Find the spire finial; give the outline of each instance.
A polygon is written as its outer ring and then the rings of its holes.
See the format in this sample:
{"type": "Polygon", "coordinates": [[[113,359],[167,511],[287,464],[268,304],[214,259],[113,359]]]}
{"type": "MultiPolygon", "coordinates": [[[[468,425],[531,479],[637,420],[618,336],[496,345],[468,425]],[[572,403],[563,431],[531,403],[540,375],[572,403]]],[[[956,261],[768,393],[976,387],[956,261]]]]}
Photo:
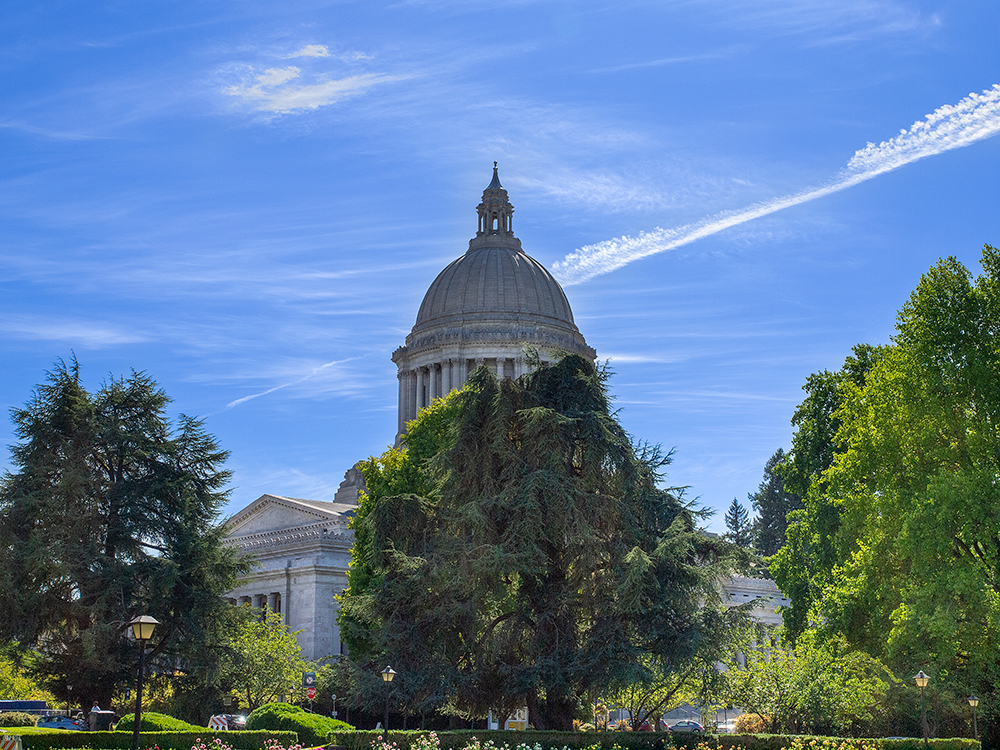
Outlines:
{"type": "Polygon", "coordinates": [[[498,163],[495,159],[494,164],[494,170],[497,170],[498,164],[498,163]]]}

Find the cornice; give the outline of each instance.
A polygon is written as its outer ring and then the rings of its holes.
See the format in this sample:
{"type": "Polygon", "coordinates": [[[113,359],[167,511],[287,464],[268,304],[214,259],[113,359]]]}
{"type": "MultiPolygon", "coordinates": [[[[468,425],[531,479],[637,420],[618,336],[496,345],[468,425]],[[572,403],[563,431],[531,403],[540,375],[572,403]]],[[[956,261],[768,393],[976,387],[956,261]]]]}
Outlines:
{"type": "Polygon", "coordinates": [[[329,522],[318,522],[299,526],[276,530],[269,530],[228,537],[223,542],[225,546],[234,548],[243,553],[249,553],[266,549],[318,541],[342,542],[349,545],[353,540],[353,532],[344,526],[331,531],[329,522]]]}

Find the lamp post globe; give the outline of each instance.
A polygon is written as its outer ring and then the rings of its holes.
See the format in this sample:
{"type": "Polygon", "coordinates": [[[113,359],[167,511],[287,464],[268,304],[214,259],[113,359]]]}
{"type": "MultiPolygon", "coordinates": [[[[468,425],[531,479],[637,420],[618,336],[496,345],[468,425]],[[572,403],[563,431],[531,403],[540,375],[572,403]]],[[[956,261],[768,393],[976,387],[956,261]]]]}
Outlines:
{"type": "Polygon", "coordinates": [[[396,673],[391,666],[388,666],[381,672],[382,678],[386,685],[385,719],[384,724],[385,731],[388,732],[389,726],[389,699],[391,688],[391,683],[396,673]]]}
{"type": "Polygon", "coordinates": [[[922,717],[922,729],[925,747],[928,745],[928,727],[926,717],[926,704],[925,700],[924,689],[929,683],[929,677],[921,669],[914,677],[915,682],[920,689],[921,695],[922,717]]]}
{"type": "Polygon", "coordinates": [[[143,669],[144,655],[146,644],[152,637],[158,621],[153,617],[146,615],[136,617],[128,623],[132,630],[133,635],[139,646],[139,653],[135,710],[132,749],[138,750],[141,719],[141,709],[143,678],[143,669]]]}
{"type": "Polygon", "coordinates": [[[980,700],[977,696],[971,694],[968,698],[969,705],[973,710],[974,739],[978,740],[977,711],[980,700]]]}

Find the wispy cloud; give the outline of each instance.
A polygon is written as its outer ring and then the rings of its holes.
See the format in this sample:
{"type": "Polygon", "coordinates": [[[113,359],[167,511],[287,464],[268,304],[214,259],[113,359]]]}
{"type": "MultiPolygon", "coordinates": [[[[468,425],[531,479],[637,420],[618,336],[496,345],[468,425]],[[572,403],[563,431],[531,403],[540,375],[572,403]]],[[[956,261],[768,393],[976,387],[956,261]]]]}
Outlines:
{"type": "Polygon", "coordinates": [[[113,346],[139,343],[149,340],[148,336],[99,322],[76,319],[54,319],[50,317],[16,316],[7,316],[0,324],[0,331],[15,337],[26,339],[67,342],[75,346],[98,349],[113,346]]]}
{"type": "Polygon", "coordinates": [[[662,67],[686,63],[729,58],[744,48],[740,46],[714,52],[670,57],[621,64],[613,66],[598,68],[588,71],[595,74],[622,72],[632,70],[648,68],[662,67]]]}
{"type": "Polygon", "coordinates": [[[314,368],[310,372],[304,376],[292,381],[284,383],[261,392],[237,399],[227,404],[225,409],[231,409],[239,405],[249,401],[275,392],[279,390],[300,384],[312,378],[318,374],[330,368],[358,358],[354,357],[346,359],[331,361],[314,368]]]}
{"type": "Polygon", "coordinates": [[[553,270],[565,285],[580,283],[622,267],[638,259],[679,247],[747,222],[848,188],[921,159],[968,145],[1000,133],[1000,83],[979,94],[971,94],[956,104],[943,106],[891,139],[877,145],[871,143],[855,153],[844,170],[824,185],[752,205],[740,210],[719,213],[696,222],[671,229],[657,228],[634,237],[626,236],[581,247],[553,265],[553,270]]]}
{"type": "Polygon", "coordinates": [[[328,57],[330,54],[329,50],[326,46],[317,44],[311,44],[305,46],[296,52],[288,56],[289,58],[302,57],[328,57]]]}
{"type": "Polygon", "coordinates": [[[277,113],[287,113],[299,110],[312,110],[338,102],[350,96],[358,94],[376,85],[403,80],[413,76],[366,73],[308,83],[300,82],[301,69],[295,66],[283,68],[271,68],[254,76],[252,82],[246,82],[228,87],[226,93],[257,105],[257,109],[277,113]]]}

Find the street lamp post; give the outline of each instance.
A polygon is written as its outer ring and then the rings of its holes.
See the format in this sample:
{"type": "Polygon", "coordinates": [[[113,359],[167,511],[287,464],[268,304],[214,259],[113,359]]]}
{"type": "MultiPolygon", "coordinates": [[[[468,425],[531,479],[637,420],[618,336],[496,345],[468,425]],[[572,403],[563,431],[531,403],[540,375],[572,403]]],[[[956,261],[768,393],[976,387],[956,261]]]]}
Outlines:
{"type": "Polygon", "coordinates": [[[916,683],[920,689],[921,693],[922,715],[922,728],[925,747],[928,745],[928,727],[926,717],[926,706],[924,693],[924,689],[929,683],[929,677],[921,669],[914,678],[916,683]]]}
{"type": "Polygon", "coordinates": [[[331,714],[332,718],[336,719],[338,714],[337,713],[336,705],[337,699],[337,694],[332,694],[333,709],[331,714]]]}
{"type": "Polygon", "coordinates": [[[977,713],[977,709],[980,699],[974,695],[969,695],[968,701],[973,710],[974,739],[978,740],[977,713]]]}
{"type": "Polygon", "coordinates": [[[143,669],[144,655],[146,644],[151,638],[158,621],[150,616],[144,615],[135,618],[129,623],[135,638],[139,645],[139,653],[135,710],[132,750],[138,750],[141,719],[141,709],[143,678],[143,669]]]}
{"type": "Polygon", "coordinates": [[[391,687],[391,683],[396,673],[390,666],[387,666],[381,673],[383,680],[386,684],[385,720],[384,725],[387,737],[388,739],[389,719],[389,699],[391,687]]]}

